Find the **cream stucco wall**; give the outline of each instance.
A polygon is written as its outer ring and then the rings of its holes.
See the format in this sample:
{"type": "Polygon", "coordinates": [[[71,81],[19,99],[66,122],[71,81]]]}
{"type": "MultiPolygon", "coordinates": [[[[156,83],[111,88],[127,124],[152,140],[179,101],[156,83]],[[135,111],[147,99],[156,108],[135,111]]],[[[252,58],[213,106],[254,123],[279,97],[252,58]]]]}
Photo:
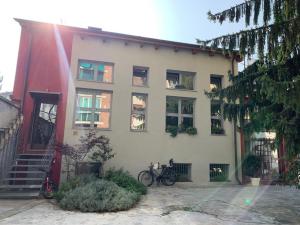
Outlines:
{"type": "Polygon", "coordinates": [[[8,103],[6,102],[9,100],[3,100],[3,97],[1,97],[0,100],[0,128],[8,128],[14,119],[16,119],[16,115],[17,116],[19,111],[18,108],[15,107],[8,103]]]}
{"type": "MultiPolygon", "coordinates": [[[[224,75],[223,85],[227,85],[227,73],[231,68],[231,60],[220,55],[210,56],[206,53],[193,54],[189,51],[180,50],[176,53],[173,49],[162,47],[158,49],[147,45],[142,48],[136,43],[125,44],[121,41],[108,39],[104,42],[100,39],[92,37],[83,37],[75,36],[73,42],[71,65],[72,78],[69,85],[68,102],[64,141],[69,144],[77,144],[79,137],[87,130],[74,128],[73,124],[76,87],[113,91],[112,103],[111,130],[99,130],[99,134],[107,135],[111,140],[116,156],[106,164],[106,167],[114,166],[118,168],[123,167],[135,176],[152,162],[167,163],[170,158],[174,158],[177,163],[192,163],[192,181],[196,184],[209,185],[209,163],[230,163],[230,175],[234,174],[234,149],[232,124],[225,121],[224,126],[227,135],[219,136],[210,135],[210,100],[205,96],[204,90],[209,90],[210,74],[217,74],[224,75]],[[192,136],[185,134],[179,134],[176,138],[172,138],[165,130],[166,96],[192,97],[196,98],[194,110],[194,124],[198,131],[198,135],[192,136]],[[114,63],[114,73],[113,84],[107,84],[77,80],[78,60],[81,59],[114,63]],[[132,92],[148,94],[147,119],[147,132],[130,132],[131,96],[132,92]],[[166,90],[166,73],[167,69],[195,72],[195,91],[166,90]],[[132,87],[132,72],[133,66],[142,66],[149,67],[148,81],[149,87],[132,87]]],[[[230,178],[235,183],[234,175],[230,178]]]]}

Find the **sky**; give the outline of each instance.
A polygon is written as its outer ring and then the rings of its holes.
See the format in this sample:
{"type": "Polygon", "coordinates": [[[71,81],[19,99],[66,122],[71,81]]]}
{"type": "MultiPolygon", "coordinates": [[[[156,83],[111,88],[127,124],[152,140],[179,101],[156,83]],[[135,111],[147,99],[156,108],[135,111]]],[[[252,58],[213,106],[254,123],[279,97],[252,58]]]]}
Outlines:
{"type": "Polygon", "coordinates": [[[196,44],[196,38],[204,40],[230,33],[240,31],[243,27],[243,23],[239,24],[235,24],[225,23],[221,26],[220,24],[210,22],[207,18],[207,11],[217,12],[243,2],[243,0],[86,0],[82,1],[76,0],[8,0],[0,2],[0,26],[2,30],[0,37],[0,77],[3,76],[3,79],[1,92],[12,91],[14,81],[18,52],[20,36],[20,25],[12,18],[18,18],[73,26],[78,27],[86,27],[90,26],[102,28],[104,31],[108,31],[128,34],[174,41],[190,43],[196,44]]]}

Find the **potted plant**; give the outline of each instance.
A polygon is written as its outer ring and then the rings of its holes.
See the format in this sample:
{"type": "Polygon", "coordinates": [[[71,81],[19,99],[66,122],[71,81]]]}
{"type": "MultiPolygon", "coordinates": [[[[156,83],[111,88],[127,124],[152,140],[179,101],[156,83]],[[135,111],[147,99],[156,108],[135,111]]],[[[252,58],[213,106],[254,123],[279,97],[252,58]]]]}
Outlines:
{"type": "Polygon", "coordinates": [[[252,186],[258,186],[260,183],[261,168],[261,164],[262,162],[260,157],[256,155],[250,154],[248,154],[244,161],[244,165],[245,175],[250,177],[252,186]]]}

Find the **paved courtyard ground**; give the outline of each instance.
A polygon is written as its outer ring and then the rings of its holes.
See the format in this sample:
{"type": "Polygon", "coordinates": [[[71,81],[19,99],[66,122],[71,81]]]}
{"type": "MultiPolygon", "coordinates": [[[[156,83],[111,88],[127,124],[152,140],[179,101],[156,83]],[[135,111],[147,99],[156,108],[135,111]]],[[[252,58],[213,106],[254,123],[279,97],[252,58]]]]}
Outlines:
{"type": "Polygon", "coordinates": [[[136,207],[128,211],[113,213],[87,213],[64,211],[60,209],[54,204],[45,200],[14,201],[10,200],[0,200],[0,225],[9,225],[13,224],[24,225],[30,224],[73,225],[79,224],[90,225],[111,225],[122,224],[127,225],[131,224],[136,225],[148,224],[189,225],[193,224],[210,225],[224,224],[225,225],[280,224],[300,224],[300,191],[290,187],[275,186],[247,187],[236,186],[230,187],[198,188],[185,188],[177,186],[175,187],[154,187],[149,190],[149,194],[143,198],[136,207]]]}

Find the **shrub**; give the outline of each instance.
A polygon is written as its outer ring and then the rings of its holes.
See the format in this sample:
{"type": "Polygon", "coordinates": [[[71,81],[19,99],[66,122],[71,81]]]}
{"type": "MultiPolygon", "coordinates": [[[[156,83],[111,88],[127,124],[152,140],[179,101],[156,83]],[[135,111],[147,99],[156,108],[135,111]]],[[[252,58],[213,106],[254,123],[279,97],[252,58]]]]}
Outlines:
{"type": "Polygon", "coordinates": [[[147,189],[143,184],[139,182],[132,176],[127,172],[126,172],[121,169],[117,170],[113,169],[109,169],[105,174],[105,179],[106,179],[115,183],[119,186],[124,188],[129,191],[138,193],[140,196],[141,194],[143,195],[147,193],[147,189]]]}
{"type": "Polygon", "coordinates": [[[62,183],[59,188],[58,193],[57,191],[54,195],[54,197],[58,202],[62,200],[68,192],[76,188],[84,185],[97,179],[98,178],[93,175],[84,175],[80,176],[77,176],[72,178],[68,181],[62,183]]]}
{"type": "Polygon", "coordinates": [[[102,179],[98,179],[82,186],[77,187],[72,190],[67,192],[64,197],[59,203],[62,208],[68,210],[79,210],[83,212],[92,212],[115,211],[126,210],[132,207],[139,199],[138,193],[128,191],[120,187],[111,181],[107,181],[102,179]]]}

